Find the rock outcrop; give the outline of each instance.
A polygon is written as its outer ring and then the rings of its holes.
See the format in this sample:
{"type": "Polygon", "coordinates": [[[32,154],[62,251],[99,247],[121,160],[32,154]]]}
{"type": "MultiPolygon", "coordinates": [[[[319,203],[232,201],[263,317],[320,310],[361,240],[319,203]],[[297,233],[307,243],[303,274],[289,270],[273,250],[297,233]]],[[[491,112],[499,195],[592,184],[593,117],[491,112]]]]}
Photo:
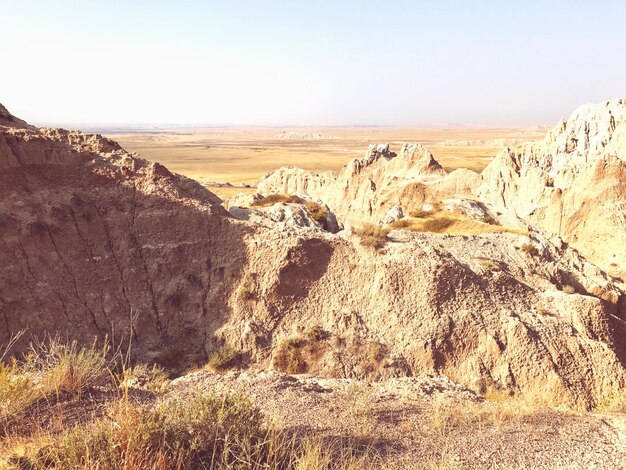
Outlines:
{"type": "Polygon", "coordinates": [[[49,334],[89,341],[95,336],[113,338],[117,345],[128,339],[132,327],[134,352],[145,358],[160,354],[169,347],[183,362],[183,357],[205,357],[213,347],[212,333],[229,315],[227,300],[230,286],[242,268],[244,237],[249,229],[233,221],[222,207],[218,198],[194,181],[171,173],[160,164],[148,162],[126,152],[115,143],[100,136],[50,129],[38,130],[5,118],[0,129],[0,316],[0,344],[5,344],[11,334],[25,330],[24,338],[49,334]]]}
{"type": "Polygon", "coordinates": [[[338,217],[340,222],[350,225],[358,224],[369,220],[381,220],[392,206],[400,206],[406,211],[420,208],[426,202],[473,194],[480,181],[480,176],[469,170],[458,170],[448,175],[427,149],[419,144],[404,144],[397,154],[391,151],[388,144],[370,145],[363,159],[353,159],[335,176],[330,173],[317,174],[296,168],[282,168],[262,179],[257,187],[261,194],[282,193],[292,194],[296,192],[307,193],[324,201],[338,217]]]}
{"type": "Polygon", "coordinates": [[[566,121],[560,122],[541,142],[503,150],[482,173],[483,182],[479,191],[480,198],[502,209],[510,210],[570,242],[591,260],[615,275],[626,277],[626,166],[626,100],[614,100],[595,105],[582,106],[566,121]]]}

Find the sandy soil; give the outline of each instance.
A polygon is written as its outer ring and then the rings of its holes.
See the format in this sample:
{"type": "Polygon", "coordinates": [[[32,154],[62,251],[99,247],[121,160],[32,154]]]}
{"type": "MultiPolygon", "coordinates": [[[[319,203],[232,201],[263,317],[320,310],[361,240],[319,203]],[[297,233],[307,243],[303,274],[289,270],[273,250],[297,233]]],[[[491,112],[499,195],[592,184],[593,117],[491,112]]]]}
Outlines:
{"type": "Polygon", "coordinates": [[[316,171],[337,170],[353,157],[361,157],[370,143],[390,143],[393,149],[398,149],[403,142],[417,142],[426,145],[432,152],[437,160],[448,170],[464,167],[478,171],[482,170],[503,146],[512,145],[520,141],[537,140],[543,137],[546,130],[539,128],[414,128],[372,127],[368,128],[218,128],[179,130],[175,132],[119,134],[107,135],[120,143],[126,150],[140,153],[142,157],[162,163],[172,170],[203,182],[228,182],[236,185],[249,184],[253,185],[263,176],[281,166],[290,165],[316,171]]]}

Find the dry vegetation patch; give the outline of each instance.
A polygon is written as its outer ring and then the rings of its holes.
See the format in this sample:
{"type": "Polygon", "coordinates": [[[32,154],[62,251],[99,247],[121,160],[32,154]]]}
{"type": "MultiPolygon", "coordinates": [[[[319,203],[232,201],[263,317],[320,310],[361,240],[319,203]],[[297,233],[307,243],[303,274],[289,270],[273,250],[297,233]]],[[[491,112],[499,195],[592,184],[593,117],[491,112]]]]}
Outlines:
{"type": "Polygon", "coordinates": [[[280,341],[273,354],[272,363],[275,369],[289,374],[299,374],[308,372],[311,366],[320,359],[326,349],[326,340],[331,336],[320,327],[313,327],[303,334],[292,336],[284,339],[280,341]]]}
{"type": "Polygon", "coordinates": [[[461,213],[439,210],[434,210],[430,211],[412,211],[409,218],[403,218],[387,226],[391,229],[403,229],[418,232],[427,232],[445,234],[468,234],[497,233],[506,232],[527,235],[527,231],[525,230],[512,227],[497,225],[494,220],[482,221],[476,220],[461,213]]]}
{"type": "Polygon", "coordinates": [[[222,372],[239,367],[241,366],[243,359],[242,353],[229,346],[223,346],[211,354],[208,362],[206,366],[209,369],[218,372],[222,372]]]}
{"type": "Polygon", "coordinates": [[[326,225],[328,218],[328,210],[323,206],[313,201],[309,200],[304,203],[305,208],[309,213],[312,219],[317,222],[324,227],[326,225]]]}
{"type": "Polygon", "coordinates": [[[379,249],[383,248],[385,244],[388,240],[388,236],[390,229],[386,227],[381,227],[374,224],[367,223],[352,229],[352,233],[356,234],[360,239],[360,241],[363,246],[379,249]]]}
{"type": "Polygon", "coordinates": [[[299,197],[294,195],[280,194],[270,194],[272,195],[265,196],[258,199],[251,204],[251,207],[268,207],[278,203],[282,203],[286,204],[289,203],[300,204],[304,201],[299,197]]]}

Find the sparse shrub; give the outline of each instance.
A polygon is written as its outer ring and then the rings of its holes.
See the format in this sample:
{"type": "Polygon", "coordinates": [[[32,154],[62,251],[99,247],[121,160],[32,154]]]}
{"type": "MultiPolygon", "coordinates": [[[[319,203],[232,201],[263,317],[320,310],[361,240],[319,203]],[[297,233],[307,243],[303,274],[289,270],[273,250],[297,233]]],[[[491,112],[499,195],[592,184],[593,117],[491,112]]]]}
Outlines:
{"type": "Polygon", "coordinates": [[[383,248],[388,238],[389,229],[377,226],[377,225],[366,223],[360,227],[352,230],[353,233],[360,237],[361,244],[364,246],[379,249],[383,248]]]}
{"type": "Polygon", "coordinates": [[[78,347],[77,342],[73,341],[66,345],[54,338],[47,343],[43,343],[33,346],[32,358],[34,356],[33,365],[44,372],[46,387],[51,388],[58,395],[65,393],[73,395],[79,395],[86,389],[109,382],[111,378],[109,368],[110,363],[107,357],[109,349],[106,344],[101,347],[97,346],[95,341],[88,347],[78,347]]]}
{"type": "Polygon", "coordinates": [[[226,371],[240,366],[242,361],[242,353],[228,346],[223,346],[211,354],[208,362],[206,366],[208,369],[220,372],[226,371]]]}
{"type": "Polygon", "coordinates": [[[290,374],[297,374],[306,373],[309,369],[311,363],[317,361],[324,351],[323,342],[330,337],[329,333],[324,331],[321,327],[317,326],[308,330],[305,334],[291,337],[282,340],[278,345],[273,355],[273,366],[278,370],[290,374]]]}
{"type": "Polygon", "coordinates": [[[567,294],[572,294],[576,293],[576,289],[573,286],[565,284],[564,286],[563,284],[561,288],[562,292],[563,292],[567,294]]]}
{"type": "Polygon", "coordinates": [[[76,397],[90,388],[111,383],[110,361],[107,357],[109,346],[98,347],[94,341],[90,347],[79,347],[75,341],[64,345],[56,339],[51,339],[45,342],[34,343],[29,354],[21,361],[14,358],[8,363],[0,363],[0,425],[6,427],[26,413],[30,406],[43,399],[67,396],[76,397]]]}
{"type": "Polygon", "coordinates": [[[301,337],[292,337],[281,341],[275,351],[273,357],[273,365],[278,370],[290,374],[298,374],[307,372],[308,366],[302,350],[307,342],[305,338],[301,337]]]}
{"type": "Polygon", "coordinates": [[[63,435],[56,443],[41,450],[36,460],[38,468],[93,468],[106,469],[133,468],[236,468],[242,461],[263,464],[268,457],[268,429],[264,426],[261,412],[252,405],[248,398],[240,395],[220,396],[209,393],[198,393],[191,396],[168,401],[154,407],[129,406],[118,402],[111,411],[111,418],[99,420],[92,424],[77,426],[63,435]]]}
{"type": "Polygon", "coordinates": [[[536,256],[540,253],[538,249],[533,243],[527,242],[522,245],[521,248],[522,251],[531,256],[536,256]]]}
{"type": "Polygon", "coordinates": [[[251,204],[251,206],[256,207],[268,207],[278,203],[294,203],[298,204],[303,202],[302,199],[297,196],[293,195],[279,194],[272,194],[258,199],[251,204]]]}
{"type": "Polygon", "coordinates": [[[409,216],[415,218],[425,218],[430,216],[433,215],[432,211],[418,210],[414,210],[409,212],[409,216]]]}
{"type": "Polygon", "coordinates": [[[403,218],[393,222],[388,226],[392,229],[406,229],[411,227],[413,222],[409,219],[403,218]]]}
{"type": "Polygon", "coordinates": [[[367,350],[367,356],[369,361],[375,364],[378,364],[384,360],[387,354],[387,347],[379,341],[373,341],[368,343],[367,350]]]}
{"type": "Polygon", "coordinates": [[[307,200],[304,205],[306,209],[309,213],[312,219],[317,222],[323,227],[326,225],[327,221],[328,213],[327,209],[323,206],[311,200],[307,200]]]}
{"type": "Polygon", "coordinates": [[[261,412],[253,405],[248,397],[241,394],[223,396],[208,392],[197,392],[192,395],[166,401],[156,406],[130,405],[122,401],[113,404],[107,417],[85,424],[79,424],[66,431],[49,445],[43,446],[31,456],[15,456],[14,462],[19,461],[20,467],[36,470],[50,469],[98,469],[102,470],[179,469],[209,468],[218,470],[243,469],[297,469],[301,470],[368,469],[380,468],[379,458],[368,444],[357,443],[349,439],[324,439],[289,435],[266,424],[261,412]]]}
{"type": "Polygon", "coordinates": [[[552,315],[552,313],[548,308],[544,307],[537,307],[536,310],[539,315],[546,316],[552,315]]]}
{"type": "Polygon", "coordinates": [[[481,259],[479,262],[481,267],[485,270],[490,271],[496,271],[500,269],[500,264],[492,260],[488,259],[481,259]]]}
{"type": "Polygon", "coordinates": [[[449,217],[440,217],[427,219],[422,223],[421,227],[421,231],[432,232],[438,233],[442,232],[450,227],[455,223],[455,219],[449,217]]]}
{"type": "Polygon", "coordinates": [[[6,364],[0,363],[0,426],[4,427],[9,420],[17,418],[33,404],[45,394],[45,390],[34,374],[26,371],[18,365],[17,361],[13,360],[10,364],[6,364]]]}

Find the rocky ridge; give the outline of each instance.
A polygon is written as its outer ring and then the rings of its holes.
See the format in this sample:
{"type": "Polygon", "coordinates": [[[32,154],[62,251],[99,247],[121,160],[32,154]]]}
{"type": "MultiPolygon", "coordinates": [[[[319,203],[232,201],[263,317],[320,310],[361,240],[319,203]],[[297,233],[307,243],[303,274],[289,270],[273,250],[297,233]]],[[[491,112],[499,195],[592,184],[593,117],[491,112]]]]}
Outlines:
{"type": "MultiPolygon", "coordinates": [[[[201,185],[130,154],[103,137],[59,130],[38,130],[0,126],[0,222],[1,232],[0,260],[5,268],[0,276],[1,343],[16,331],[57,333],[84,341],[94,336],[113,335],[118,342],[132,333],[136,357],[174,367],[201,363],[223,344],[240,351],[248,364],[281,369],[281,350],[298,359],[295,370],[324,376],[379,379],[442,373],[477,391],[500,390],[525,393],[541,387],[565,402],[591,406],[612,390],[625,386],[624,286],[587,261],[561,240],[527,226],[529,232],[455,236],[392,231],[384,249],[376,251],[361,245],[359,237],[347,231],[336,233],[235,220],[220,204],[220,200],[201,185]]],[[[389,206],[413,204],[466,190],[477,181],[446,174],[424,147],[408,144],[396,156],[386,145],[370,148],[365,158],[352,161],[331,184],[338,191],[324,202],[346,221],[385,214],[389,206]],[[348,197],[354,200],[354,206],[343,206],[348,197]]]]}

